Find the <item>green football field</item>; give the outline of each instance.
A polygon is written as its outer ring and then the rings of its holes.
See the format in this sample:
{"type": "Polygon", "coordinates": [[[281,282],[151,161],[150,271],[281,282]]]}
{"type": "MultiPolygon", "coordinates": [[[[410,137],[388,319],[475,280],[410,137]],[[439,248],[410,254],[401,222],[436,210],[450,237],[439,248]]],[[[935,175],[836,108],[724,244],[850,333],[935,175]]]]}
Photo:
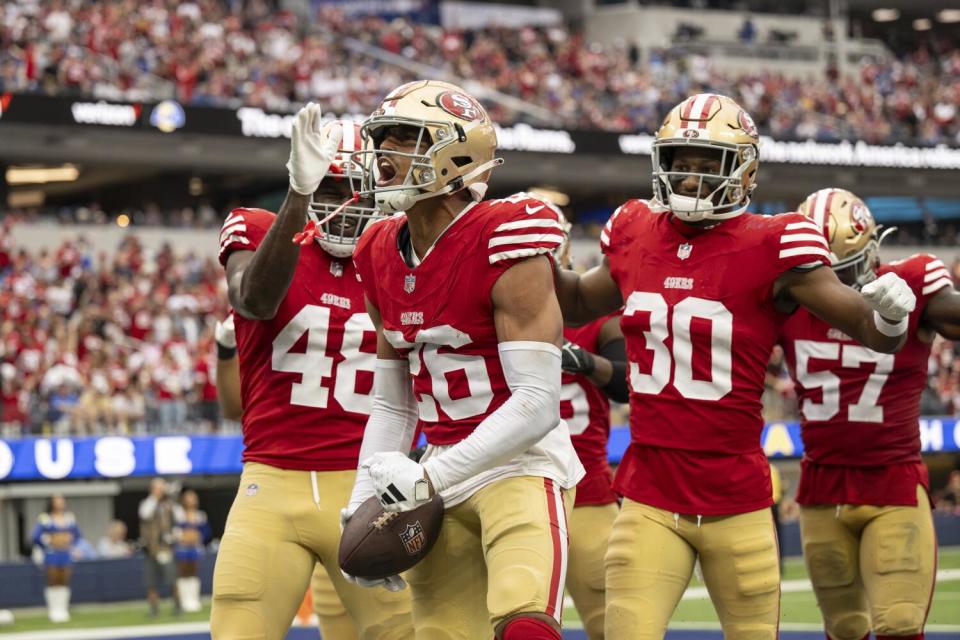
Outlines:
{"type": "MultiPolygon", "coordinates": [[[[0,638],[7,633],[58,629],[137,626],[176,623],[205,622],[209,615],[209,600],[202,612],[173,616],[168,600],[163,603],[160,615],[155,618],[148,617],[146,603],[142,601],[113,604],[77,605],[71,609],[72,622],[54,626],[49,623],[43,610],[36,609],[15,611],[16,621],[13,626],[0,627],[0,638]]],[[[960,547],[940,548],[938,567],[938,582],[928,622],[928,630],[960,632],[960,547]]],[[[806,572],[801,558],[788,558],[785,564],[782,604],[782,630],[815,630],[820,624],[820,618],[814,597],[806,580],[806,572]]],[[[717,617],[701,583],[695,578],[672,619],[672,628],[716,628],[717,617]]],[[[572,628],[580,626],[576,612],[571,606],[565,613],[565,623],[572,628]]]]}

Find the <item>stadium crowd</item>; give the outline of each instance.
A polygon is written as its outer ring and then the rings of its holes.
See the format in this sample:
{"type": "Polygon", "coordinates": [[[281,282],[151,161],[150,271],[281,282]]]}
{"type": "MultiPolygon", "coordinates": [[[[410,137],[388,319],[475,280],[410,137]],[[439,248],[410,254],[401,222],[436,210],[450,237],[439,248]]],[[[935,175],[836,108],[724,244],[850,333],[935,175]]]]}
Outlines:
{"type": "MultiPolygon", "coordinates": [[[[366,114],[388,89],[415,78],[408,69],[371,56],[362,46],[371,46],[549,110],[556,118],[545,125],[620,131],[656,129],[665,110],[690,93],[713,91],[732,96],[751,112],[762,132],[778,137],[821,140],[858,139],[873,143],[960,144],[960,51],[950,42],[933,40],[895,61],[863,61],[856,75],[798,79],[771,72],[729,76],[716,72],[705,57],[689,54],[680,46],[643,55],[630,45],[602,46],[567,28],[496,27],[467,31],[380,17],[348,18],[331,7],[320,7],[312,20],[301,20],[294,13],[273,10],[265,0],[243,2],[158,0],[148,3],[127,1],[55,0],[48,2],[9,2],[0,7],[0,91],[22,91],[141,100],[175,98],[185,104],[235,106],[243,104],[281,111],[292,110],[307,100],[318,100],[326,110],[366,114]]],[[[491,115],[502,123],[532,119],[525,113],[489,100],[491,115]]]]}
{"type": "Polygon", "coordinates": [[[5,437],[34,434],[121,434],[210,430],[218,424],[214,372],[213,323],[225,313],[226,295],[222,271],[212,257],[176,254],[169,245],[150,255],[132,235],[125,238],[112,254],[94,255],[84,237],[63,243],[56,251],[29,252],[13,246],[6,232],[0,231],[0,419],[5,437]]]}
{"type": "MultiPolygon", "coordinates": [[[[95,254],[84,236],[63,243],[56,251],[31,252],[15,246],[9,233],[9,220],[0,230],[0,432],[3,437],[37,434],[124,434],[215,430],[221,427],[217,412],[214,367],[213,325],[227,311],[224,274],[212,257],[176,253],[168,244],[156,252],[147,252],[132,233],[111,253],[95,254]]],[[[922,412],[928,415],[960,414],[960,344],[938,338],[929,361],[929,383],[922,399],[922,412]]],[[[767,419],[778,420],[796,418],[793,388],[774,353],[765,401],[767,419]]],[[[953,264],[954,278],[960,282],[960,262],[953,264]]]]}

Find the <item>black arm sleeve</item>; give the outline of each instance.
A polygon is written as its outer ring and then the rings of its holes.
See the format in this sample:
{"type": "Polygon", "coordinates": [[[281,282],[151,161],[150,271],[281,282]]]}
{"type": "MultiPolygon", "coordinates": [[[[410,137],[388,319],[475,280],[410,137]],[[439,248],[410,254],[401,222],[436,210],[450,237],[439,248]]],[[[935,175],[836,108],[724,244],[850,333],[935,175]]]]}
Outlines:
{"type": "Polygon", "coordinates": [[[610,381],[602,389],[611,400],[621,403],[626,403],[629,399],[629,390],[627,382],[627,359],[625,349],[625,341],[622,337],[606,343],[600,350],[599,354],[611,362],[613,371],[610,381]]]}

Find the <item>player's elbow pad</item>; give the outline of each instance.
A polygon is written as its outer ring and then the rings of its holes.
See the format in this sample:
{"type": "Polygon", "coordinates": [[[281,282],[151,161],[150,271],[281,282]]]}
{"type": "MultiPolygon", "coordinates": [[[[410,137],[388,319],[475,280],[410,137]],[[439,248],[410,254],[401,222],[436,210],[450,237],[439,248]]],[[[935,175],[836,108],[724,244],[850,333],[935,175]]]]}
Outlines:
{"type": "Polygon", "coordinates": [[[511,397],[479,424],[472,434],[441,454],[426,461],[424,465],[436,489],[440,491],[511,460],[538,442],[560,423],[559,403],[560,399],[561,357],[560,350],[551,343],[518,341],[499,344],[500,358],[506,381],[511,391],[511,397]]]}

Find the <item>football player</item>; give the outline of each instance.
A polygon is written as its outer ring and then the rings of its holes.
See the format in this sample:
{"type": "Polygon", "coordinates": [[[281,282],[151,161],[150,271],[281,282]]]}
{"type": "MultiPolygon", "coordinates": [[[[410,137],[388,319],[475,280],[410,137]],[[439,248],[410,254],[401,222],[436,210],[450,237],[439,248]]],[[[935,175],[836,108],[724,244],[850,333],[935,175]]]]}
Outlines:
{"type": "Polygon", "coordinates": [[[367,223],[379,216],[374,209],[353,204],[340,208],[329,202],[343,202],[349,191],[349,173],[356,170],[347,157],[360,139],[353,123],[333,123],[321,129],[319,107],[310,104],[298,113],[292,127],[289,192],[277,215],[260,209],[234,209],[224,223],[220,237],[220,260],[225,266],[235,325],[243,415],[244,465],[239,488],[228,518],[215,569],[211,629],[213,638],[283,638],[319,560],[353,621],[359,638],[393,640],[412,636],[407,594],[364,590],[345,581],[338,568],[339,512],[350,497],[363,429],[369,409],[375,335],[349,258],[357,238],[367,223]],[[297,244],[290,241],[309,218],[312,222],[297,244]]]}
{"type": "MultiPolygon", "coordinates": [[[[605,590],[604,557],[613,523],[618,512],[618,498],[612,487],[613,474],[609,465],[607,447],[610,430],[610,399],[622,403],[628,402],[629,394],[626,378],[626,356],[624,339],[619,324],[619,314],[612,314],[593,321],[581,327],[565,327],[562,354],[561,416],[567,423],[574,447],[587,473],[577,486],[574,507],[570,522],[570,543],[567,588],[590,640],[601,640],[604,636],[605,590]]],[[[563,268],[571,269],[569,223],[562,219],[567,236],[557,253],[558,262],[563,268]]]]}
{"type": "MultiPolygon", "coordinates": [[[[238,421],[242,419],[242,399],[240,389],[240,379],[233,311],[222,321],[217,321],[215,328],[215,340],[217,348],[216,375],[217,396],[221,417],[238,421]]],[[[321,638],[340,640],[358,640],[358,634],[355,626],[342,603],[324,565],[318,563],[315,567],[310,582],[313,610],[317,617],[321,638]]],[[[338,195],[339,201],[330,203],[337,204],[344,198],[338,195]]]]}
{"type": "Polygon", "coordinates": [[[835,640],[861,640],[872,630],[877,638],[921,638],[934,587],[936,548],[926,468],[920,458],[920,396],[926,382],[931,343],[937,332],[950,339],[960,339],[960,298],[942,261],[925,253],[882,265],[878,253],[882,235],[866,204],[854,194],[840,189],[824,189],[809,196],[799,209],[826,235],[834,272],[842,283],[858,291],[889,272],[904,279],[917,297],[916,309],[906,318],[906,345],[896,355],[869,350],[802,308],[782,327],[781,340],[800,403],[804,454],[797,500],[801,507],[801,538],[808,570],[829,637],[835,640]]]}
{"type": "MultiPolygon", "coordinates": [[[[356,486],[343,518],[374,494],[389,511],[413,509],[438,491],[446,506],[442,530],[429,556],[405,574],[412,589],[414,622],[417,640],[496,638],[534,640],[559,639],[567,555],[567,526],[575,486],[584,474],[560,415],[562,321],[554,290],[553,252],[564,237],[554,208],[523,193],[502,200],[483,200],[488,174],[495,165],[496,131],[481,104],[457,86],[435,81],[420,81],[401,86],[389,94],[362,126],[368,145],[363,153],[365,188],[384,212],[406,212],[369,226],[353,256],[378,335],[374,406],[365,431],[356,486]],[[420,463],[406,457],[419,420],[429,445],[420,463]]],[[[402,587],[402,578],[389,578],[389,588],[402,587]]]]}
{"type": "Polygon", "coordinates": [[[618,469],[614,488],[625,497],[613,529],[606,558],[606,638],[661,638],[698,560],[726,638],[776,638],[779,604],[779,562],[770,506],[772,493],[768,463],[760,445],[761,399],[767,362],[781,325],[798,304],[876,351],[894,352],[903,344],[914,294],[901,278],[890,272],[866,286],[861,293],[843,285],[829,267],[829,251],[820,229],[800,213],[763,217],[746,212],[756,182],[759,138],[750,116],[731,99],[710,93],[690,97],[669,111],[652,145],[654,201],[630,200],[616,210],[601,233],[602,264],[582,275],[564,270],[559,281],[560,304],[567,322],[583,322],[624,307],[621,325],[626,339],[631,393],[631,442],[618,469]]]}

